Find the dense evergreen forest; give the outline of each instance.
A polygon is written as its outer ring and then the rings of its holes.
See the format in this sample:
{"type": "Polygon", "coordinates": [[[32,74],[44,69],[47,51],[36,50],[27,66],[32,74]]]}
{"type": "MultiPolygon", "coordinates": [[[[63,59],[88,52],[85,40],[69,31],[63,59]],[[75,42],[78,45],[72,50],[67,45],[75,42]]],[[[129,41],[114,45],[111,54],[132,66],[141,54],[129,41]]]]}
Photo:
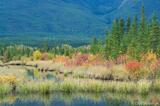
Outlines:
{"type": "Polygon", "coordinates": [[[136,15],[134,17],[132,21],[130,17],[129,16],[127,20],[122,19],[116,19],[113,21],[113,25],[111,30],[109,31],[108,32],[106,40],[105,47],[104,51],[106,58],[115,58],[119,55],[122,54],[126,54],[134,58],[138,59],[142,56],[140,55],[149,52],[153,52],[157,54],[159,57],[160,53],[160,27],[157,15],[154,13],[152,17],[149,21],[146,20],[145,15],[145,10],[144,6],[142,6],[141,13],[141,19],[138,19],[136,15]]]}

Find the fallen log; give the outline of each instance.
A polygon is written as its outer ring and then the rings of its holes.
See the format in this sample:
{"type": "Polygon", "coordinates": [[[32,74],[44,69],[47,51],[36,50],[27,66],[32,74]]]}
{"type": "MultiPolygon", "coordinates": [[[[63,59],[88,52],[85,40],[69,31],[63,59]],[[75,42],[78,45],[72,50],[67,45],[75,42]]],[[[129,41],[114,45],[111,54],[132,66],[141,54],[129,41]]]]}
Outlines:
{"type": "Polygon", "coordinates": [[[8,66],[6,67],[11,66],[21,66],[32,67],[36,68],[38,66],[36,65],[31,65],[23,63],[7,63],[3,64],[0,64],[0,67],[4,67],[8,66]]]}

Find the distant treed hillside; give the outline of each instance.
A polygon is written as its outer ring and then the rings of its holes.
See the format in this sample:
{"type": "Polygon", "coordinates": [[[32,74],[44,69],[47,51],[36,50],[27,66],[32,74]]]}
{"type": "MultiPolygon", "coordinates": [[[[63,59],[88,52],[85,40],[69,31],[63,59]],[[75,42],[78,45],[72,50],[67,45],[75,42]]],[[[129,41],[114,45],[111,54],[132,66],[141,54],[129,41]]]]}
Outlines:
{"type": "Polygon", "coordinates": [[[106,26],[98,17],[94,16],[94,14],[81,6],[79,6],[71,2],[71,3],[66,2],[62,0],[8,0],[1,0],[0,5],[0,33],[3,34],[16,34],[31,33],[35,34],[40,33],[51,33],[54,35],[79,35],[86,34],[84,35],[102,34],[106,26]]]}
{"type": "Polygon", "coordinates": [[[83,39],[88,38],[92,36],[96,36],[105,35],[106,30],[110,27],[113,19],[117,17],[122,17],[124,18],[128,16],[132,16],[136,14],[139,15],[140,13],[140,8],[143,3],[146,11],[145,15],[149,17],[155,10],[159,16],[160,6],[160,0],[0,0],[0,31],[1,39],[4,42],[8,41],[6,35],[15,37],[21,35],[21,39],[25,38],[29,35],[35,38],[40,36],[42,39],[49,36],[55,39],[60,37],[58,36],[64,36],[68,39],[65,40],[74,40],[75,37],[84,36],[83,39]]]}

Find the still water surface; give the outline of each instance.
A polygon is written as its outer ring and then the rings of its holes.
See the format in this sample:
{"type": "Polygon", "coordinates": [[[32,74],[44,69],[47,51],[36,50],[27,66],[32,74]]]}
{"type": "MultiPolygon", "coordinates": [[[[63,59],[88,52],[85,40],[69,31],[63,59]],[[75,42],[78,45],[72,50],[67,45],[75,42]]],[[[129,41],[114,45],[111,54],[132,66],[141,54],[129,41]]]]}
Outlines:
{"type": "Polygon", "coordinates": [[[71,94],[53,93],[55,94],[45,95],[15,95],[1,96],[0,99],[0,106],[119,106],[144,105],[156,105],[160,103],[160,95],[156,94],[148,95],[134,95],[116,94],[89,94],[77,93],[71,94]]]}

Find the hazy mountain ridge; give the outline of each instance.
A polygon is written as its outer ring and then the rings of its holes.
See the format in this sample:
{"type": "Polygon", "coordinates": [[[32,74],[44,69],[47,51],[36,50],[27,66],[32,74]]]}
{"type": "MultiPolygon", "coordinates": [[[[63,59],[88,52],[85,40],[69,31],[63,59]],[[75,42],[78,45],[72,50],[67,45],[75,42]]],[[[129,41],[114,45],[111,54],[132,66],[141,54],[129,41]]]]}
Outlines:
{"type": "Polygon", "coordinates": [[[147,17],[151,15],[153,11],[155,11],[159,12],[160,8],[160,1],[158,0],[103,0],[0,0],[0,35],[18,35],[22,34],[26,35],[29,34],[38,35],[40,34],[45,36],[47,35],[51,35],[55,36],[60,35],[74,35],[72,36],[85,35],[89,36],[98,35],[104,35],[106,30],[111,23],[114,18],[117,17],[126,17],[130,15],[139,14],[140,14],[140,8],[142,4],[144,4],[146,8],[146,15],[147,17]]]}

